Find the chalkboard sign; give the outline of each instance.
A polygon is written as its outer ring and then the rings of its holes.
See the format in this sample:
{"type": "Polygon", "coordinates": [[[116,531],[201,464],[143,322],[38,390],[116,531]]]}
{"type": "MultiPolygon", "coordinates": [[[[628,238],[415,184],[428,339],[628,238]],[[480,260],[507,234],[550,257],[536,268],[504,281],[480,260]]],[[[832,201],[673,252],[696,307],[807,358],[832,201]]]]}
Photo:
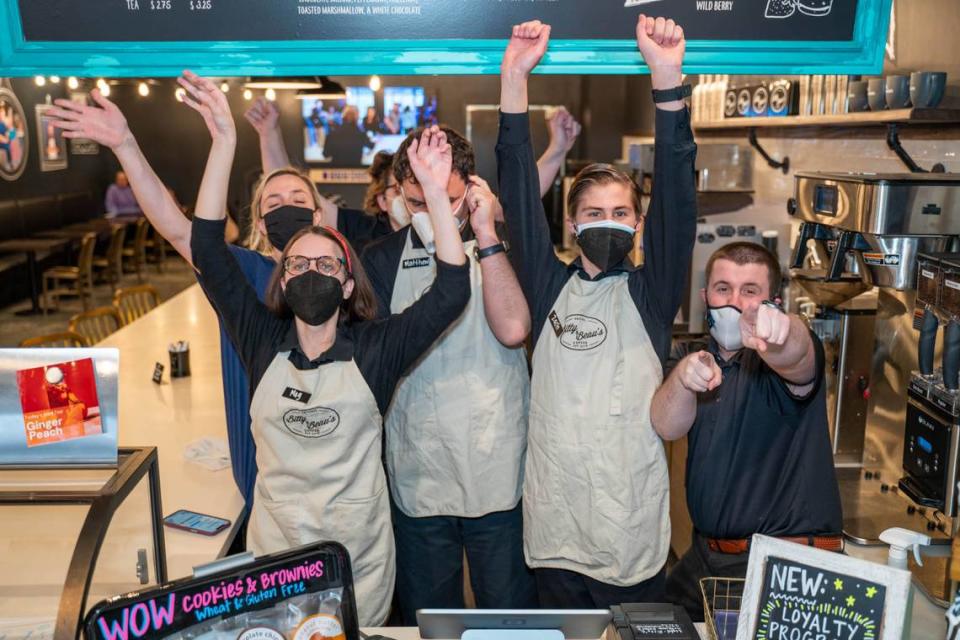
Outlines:
{"type": "Polygon", "coordinates": [[[633,41],[638,14],[670,16],[683,25],[689,41],[687,71],[714,73],[879,73],[892,0],[397,0],[36,0],[0,0],[0,75],[60,74],[129,76],[176,75],[185,65],[210,75],[240,75],[408,73],[497,73],[505,39],[512,24],[536,18],[552,25],[554,41],[540,71],[558,73],[646,73],[633,41]]]}
{"type": "Polygon", "coordinates": [[[796,638],[806,640],[898,640],[909,637],[908,618],[911,596],[911,572],[756,534],[752,540],[749,562],[737,629],[737,640],[775,640],[796,638]]]}
{"type": "Polygon", "coordinates": [[[770,556],[767,560],[758,613],[758,624],[753,640],[801,637],[813,640],[826,640],[830,638],[842,638],[846,640],[873,640],[877,637],[884,608],[886,589],[883,585],[860,578],[855,578],[782,558],[770,556]]]}

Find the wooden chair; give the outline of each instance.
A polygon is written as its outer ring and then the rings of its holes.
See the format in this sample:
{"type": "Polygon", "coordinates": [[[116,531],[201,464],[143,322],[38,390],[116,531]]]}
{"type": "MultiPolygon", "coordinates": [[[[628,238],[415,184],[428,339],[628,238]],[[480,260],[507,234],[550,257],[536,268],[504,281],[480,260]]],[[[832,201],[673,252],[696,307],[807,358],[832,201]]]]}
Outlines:
{"type": "Polygon", "coordinates": [[[158,273],[163,273],[166,256],[167,243],[166,239],[159,234],[156,229],[150,226],[151,233],[147,237],[145,245],[146,252],[150,254],[151,258],[155,265],[158,273]]]}
{"type": "Polygon", "coordinates": [[[93,266],[96,237],[96,233],[87,233],[82,237],[77,266],[59,266],[48,269],[43,272],[42,283],[42,297],[44,313],[49,309],[48,297],[53,296],[55,308],[59,306],[59,298],[63,295],[75,295],[79,297],[84,311],[88,310],[88,299],[92,296],[93,282],[93,266]]]}
{"type": "Polygon", "coordinates": [[[70,331],[62,332],[38,336],[23,340],[19,345],[20,348],[72,348],[87,347],[91,346],[87,339],[82,335],[70,331]]]}
{"type": "Polygon", "coordinates": [[[100,307],[75,315],[70,319],[68,329],[86,338],[90,344],[97,344],[121,327],[123,323],[117,310],[111,306],[100,307]]]}
{"type": "Polygon", "coordinates": [[[113,299],[113,306],[118,313],[124,326],[139,318],[158,306],[160,302],[159,294],[152,285],[139,285],[116,290],[113,299]]]}
{"type": "Polygon", "coordinates": [[[122,259],[131,270],[136,274],[138,282],[143,282],[143,270],[146,264],[146,250],[147,236],[150,229],[150,225],[146,218],[140,218],[135,224],[135,228],[133,242],[132,246],[123,248],[121,252],[122,259]]]}
{"type": "Polygon", "coordinates": [[[101,256],[95,256],[93,260],[93,267],[98,273],[103,272],[115,293],[121,281],[122,275],[122,261],[126,226],[122,224],[117,224],[112,227],[110,239],[105,254],[101,256]]]}

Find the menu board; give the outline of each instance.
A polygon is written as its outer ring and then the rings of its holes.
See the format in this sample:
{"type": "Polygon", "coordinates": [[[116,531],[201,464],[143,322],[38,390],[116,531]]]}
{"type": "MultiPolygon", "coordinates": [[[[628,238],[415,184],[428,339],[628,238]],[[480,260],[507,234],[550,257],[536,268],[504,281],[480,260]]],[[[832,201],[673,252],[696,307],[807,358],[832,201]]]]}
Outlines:
{"type": "Polygon", "coordinates": [[[41,41],[288,40],[417,39],[504,39],[513,24],[537,18],[552,25],[555,39],[632,39],[638,13],[670,16],[684,26],[688,38],[728,40],[778,40],[849,41],[852,36],[858,0],[590,0],[529,0],[525,2],[496,0],[83,0],[18,0],[26,41],[41,41]]]}
{"type": "Polygon", "coordinates": [[[864,579],[816,568],[799,562],[771,556],[767,560],[754,640],[775,640],[779,638],[842,638],[846,640],[871,640],[877,637],[884,609],[886,589],[883,585],[864,579]]]}

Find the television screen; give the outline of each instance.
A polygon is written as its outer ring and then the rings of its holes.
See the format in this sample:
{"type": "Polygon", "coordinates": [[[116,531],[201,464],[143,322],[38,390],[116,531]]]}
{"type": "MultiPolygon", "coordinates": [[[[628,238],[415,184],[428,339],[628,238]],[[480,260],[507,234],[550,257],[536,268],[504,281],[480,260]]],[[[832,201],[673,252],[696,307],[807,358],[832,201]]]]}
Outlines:
{"type": "Polygon", "coordinates": [[[302,106],[305,130],[304,160],[311,163],[322,163],[337,167],[350,167],[369,166],[378,151],[394,152],[409,131],[426,123],[437,124],[437,101],[435,97],[427,100],[422,87],[384,87],[382,109],[378,111],[376,94],[367,87],[347,87],[347,99],[330,100],[316,99],[304,100],[302,106]]]}

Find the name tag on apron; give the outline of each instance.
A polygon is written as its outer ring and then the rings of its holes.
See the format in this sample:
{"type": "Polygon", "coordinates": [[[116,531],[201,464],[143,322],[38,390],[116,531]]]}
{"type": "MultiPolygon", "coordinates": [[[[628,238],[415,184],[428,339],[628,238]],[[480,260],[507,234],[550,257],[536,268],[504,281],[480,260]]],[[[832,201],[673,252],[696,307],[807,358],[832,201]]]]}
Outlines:
{"type": "Polygon", "coordinates": [[[431,263],[431,258],[427,257],[420,257],[416,258],[404,259],[402,262],[402,269],[420,268],[429,266],[431,263]]]}
{"type": "Polygon", "coordinates": [[[282,393],[282,397],[306,404],[311,400],[311,394],[306,392],[295,389],[291,387],[286,387],[282,393]]]}
{"type": "Polygon", "coordinates": [[[554,332],[559,339],[562,336],[564,331],[563,326],[557,315],[556,311],[551,311],[548,317],[554,332]]]}

